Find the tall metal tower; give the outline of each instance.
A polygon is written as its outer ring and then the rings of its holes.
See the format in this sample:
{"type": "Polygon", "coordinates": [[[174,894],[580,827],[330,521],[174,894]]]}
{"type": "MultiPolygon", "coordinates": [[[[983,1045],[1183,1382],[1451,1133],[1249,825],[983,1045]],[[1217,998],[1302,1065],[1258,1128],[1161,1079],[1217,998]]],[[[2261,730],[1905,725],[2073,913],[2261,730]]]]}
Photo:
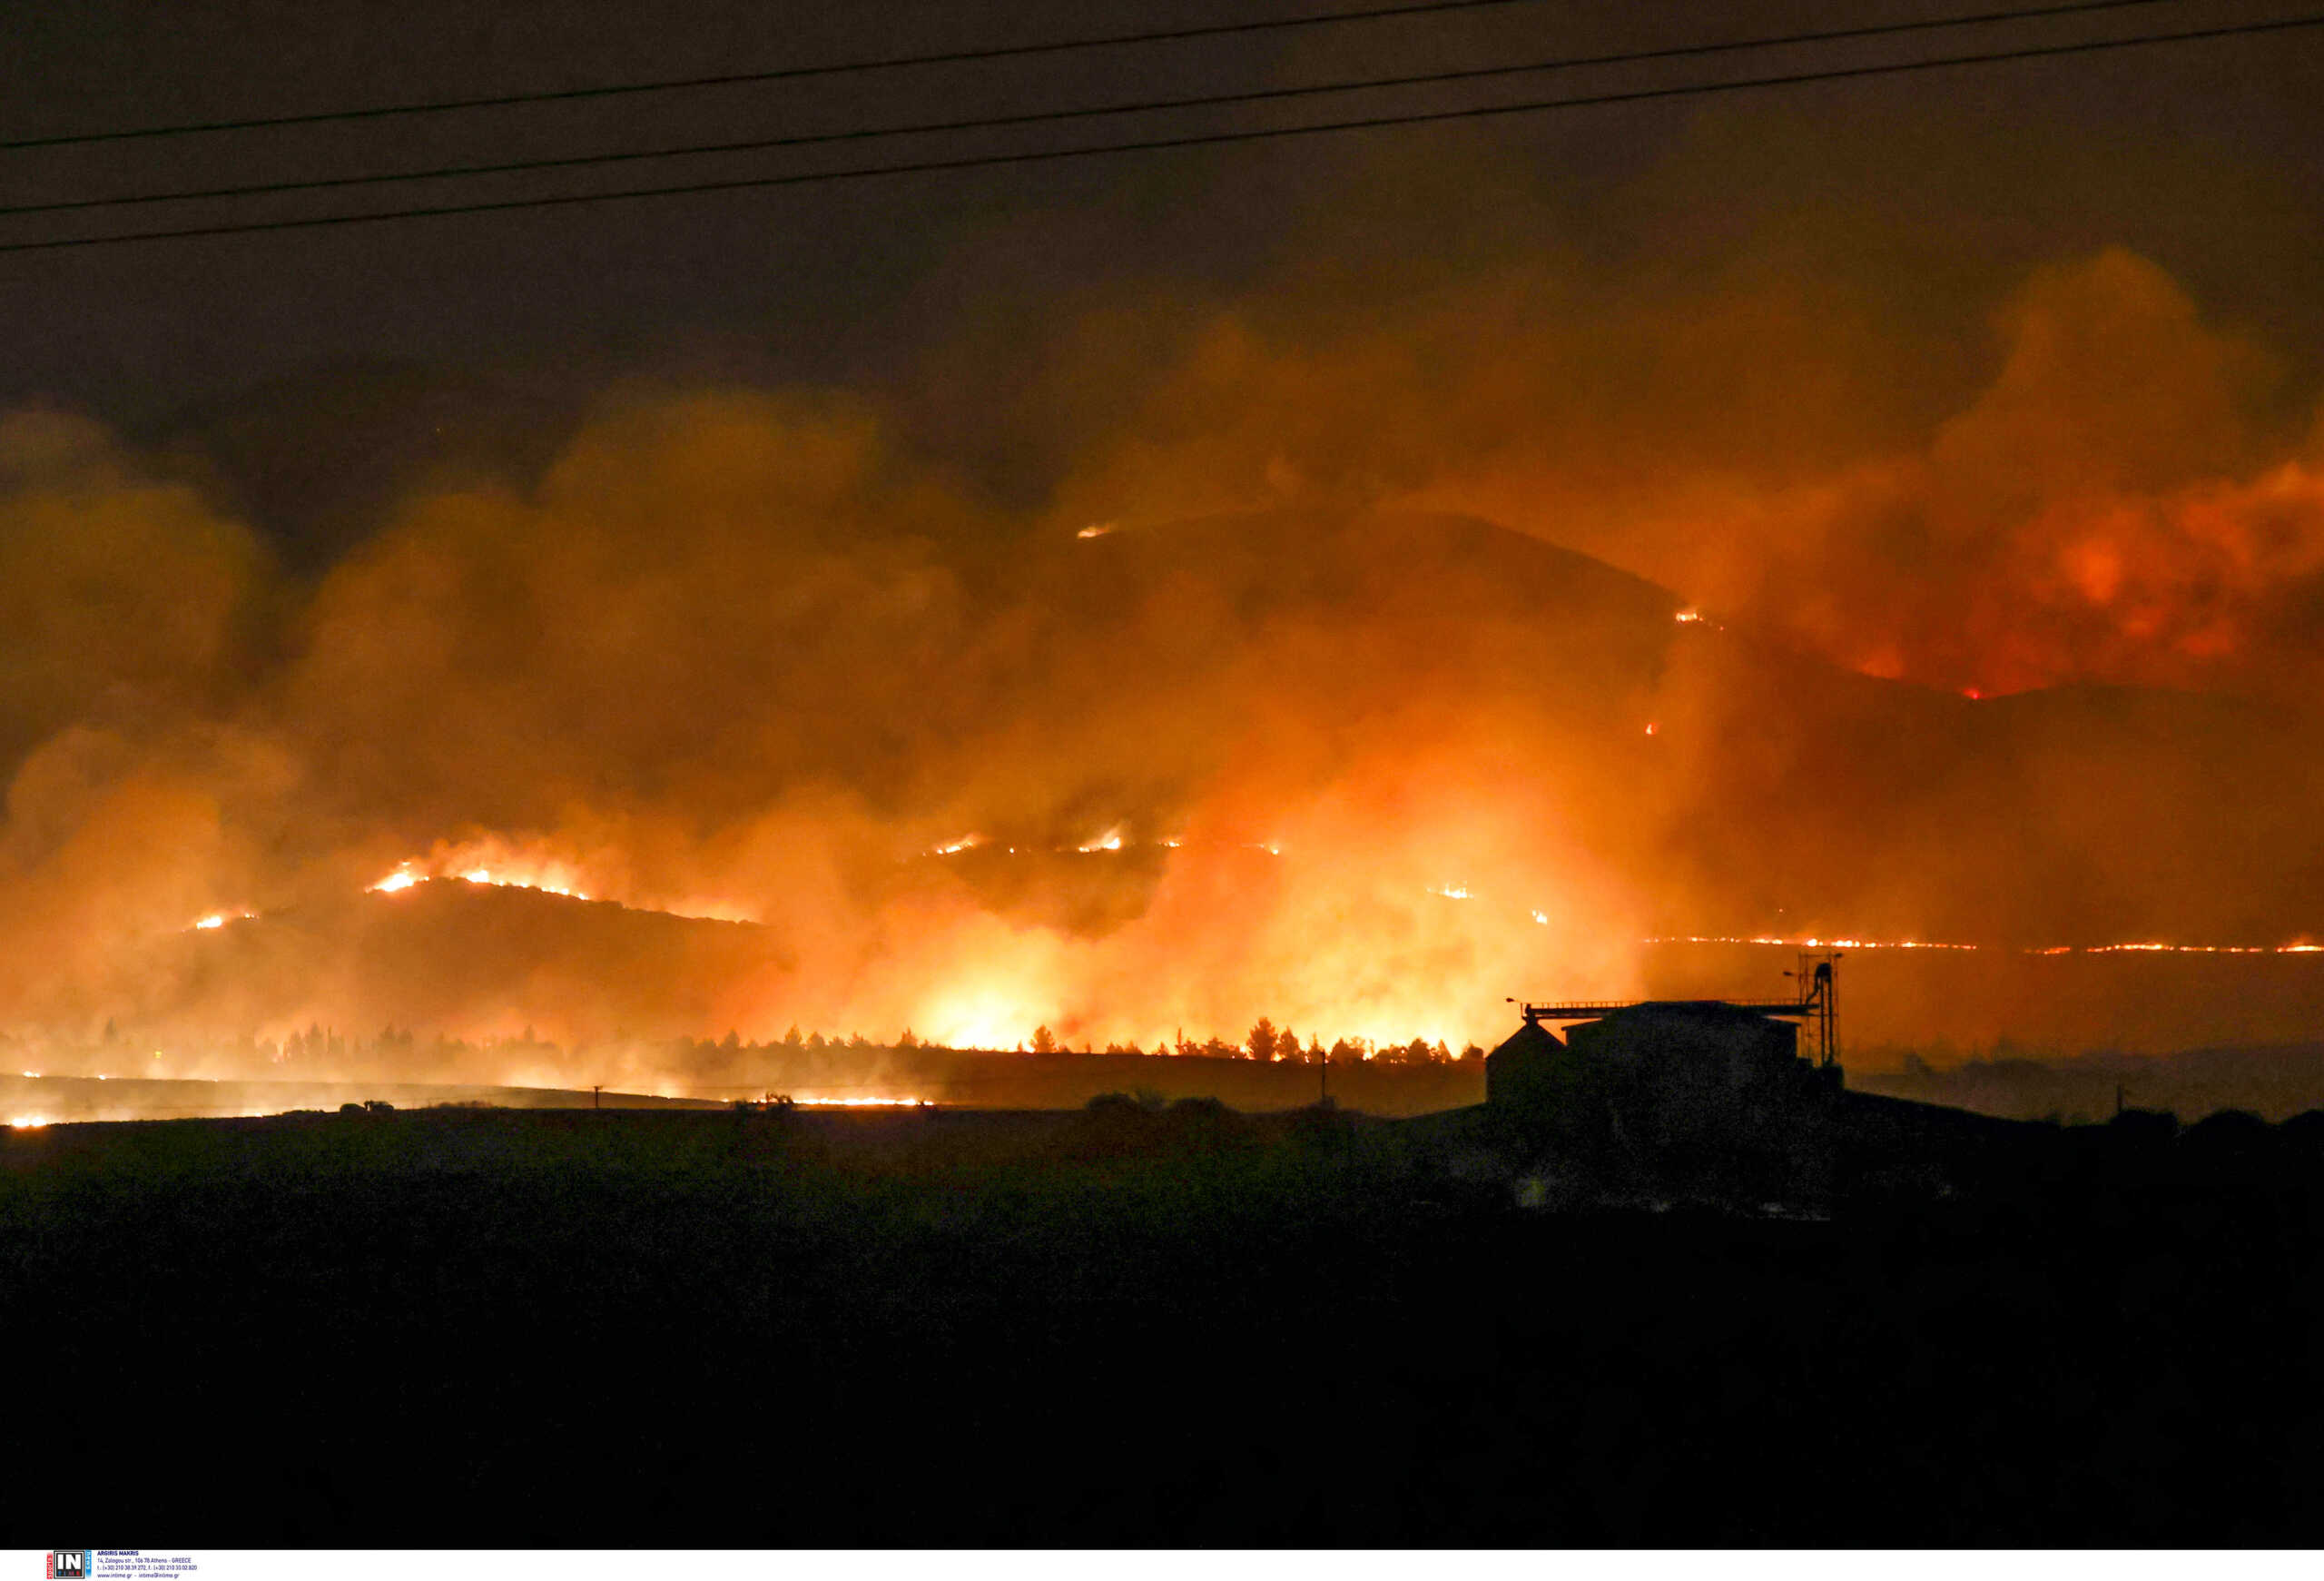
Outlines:
{"type": "Polygon", "coordinates": [[[1820,1067],[1829,1068],[1838,1062],[1839,1053],[1837,1033],[1837,964],[1844,953],[1837,949],[1800,950],[1796,978],[1802,1007],[1808,1010],[1817,1035],[1820,1067]]]}

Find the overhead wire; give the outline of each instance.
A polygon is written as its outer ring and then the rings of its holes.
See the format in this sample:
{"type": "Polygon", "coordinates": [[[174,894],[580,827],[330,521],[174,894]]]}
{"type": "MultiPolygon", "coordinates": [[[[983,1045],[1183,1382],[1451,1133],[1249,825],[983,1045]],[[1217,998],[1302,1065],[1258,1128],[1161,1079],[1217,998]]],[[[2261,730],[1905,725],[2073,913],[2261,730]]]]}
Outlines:
{"type": "Polygon", "coordinates": [[[368,187],[397,183],[603,166],[619,163],[832,145],[885,138],[987,131],[1103,117],[1253,104],[1332,94],[1446,84],[1557,71],[1629,64],[2046,19],[2167,4],[2172,0],[2071,0],[2062,4],[1589,55],[1570,55],[1519,63],[1160,99],[711,143],[432,167],[427,169],[240,183],[232,185],[0,205],[0,217],[368,187]]]}
{"type": "Polygon", "coordinates": [[[910,68],[979,63],[1113,47],[1169,43],[1533,4],[1539,0],[1408,0],[1403,5],[1051,40],[676,78],[289,114],[1,139],[0,150],[31,149],[379,119],[786,81],[910,68]]]}
{"type": "Polygon", "coordinates": [[[1244,128],[1057,148],[1027,150],[640,187],[256,221],[232,222],[144,231],[0,242],[0,254],[346,226],[403,220],[566,207],[583,204],[766,189],[1242,143],[1702,96],[2029,60],[2068,57],[2130,48],[2251,36],[2324,26],[2324,12],[2229,25],[1765,75],[1272,127],[1244,128]]]}

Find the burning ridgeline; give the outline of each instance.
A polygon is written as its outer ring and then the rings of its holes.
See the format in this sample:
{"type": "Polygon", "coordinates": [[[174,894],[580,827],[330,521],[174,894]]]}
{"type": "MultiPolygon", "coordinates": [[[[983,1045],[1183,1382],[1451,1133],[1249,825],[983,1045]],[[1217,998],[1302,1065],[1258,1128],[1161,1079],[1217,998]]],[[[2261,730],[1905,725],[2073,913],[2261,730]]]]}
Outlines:
{"type": "Polygon", "coordinates": [[[1614,1143],[1662,1154],[1761,1140],[1781,1147],[1787,1136],[1813,1126],[1830,1108],[1844,1082],[1837,1048],[1837,952],[1801,954],[1797,997],[1779,1001],[1674,1001],[1521,1003],[1524,1025],[1492,1052],[1486,1060],[1487,1106],[1523,1129],[1587,1151],[1614,1143]],[[1802,1023],[1814,1029],[1817,1054],[1812,1061],[1798,1052],[1802,1023]],[[1544,1023],[1564,1023],[1563,1040],[1544,1023]]]}

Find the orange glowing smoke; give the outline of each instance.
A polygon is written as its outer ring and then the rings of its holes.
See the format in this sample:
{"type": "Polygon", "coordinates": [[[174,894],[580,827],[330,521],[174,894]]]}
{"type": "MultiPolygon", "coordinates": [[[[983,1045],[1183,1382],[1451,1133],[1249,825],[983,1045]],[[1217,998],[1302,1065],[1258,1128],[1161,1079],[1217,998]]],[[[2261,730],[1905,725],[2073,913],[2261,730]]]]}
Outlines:
{"type": "MultiPolygon", "coordinates": [[[[2296,682],[2308,595],[2324,560],[2324,456],[2299,421],[2258,422],[2252,350],[2151,262],[2113,252],[2034,270],[1995,301],[1994,354],[1931,383],[1876,325],[1851,341],[1816,297],[1590,311],[1529,250],[1454,291],[1287,316],[1194,305],[1105,415],[1070,424],[1038,509],[1010,510],[920,454],[869,400],[719,390],[612,405],[523,476],[417,489],[313,589],[278,579],[251,530],[105,440],[47,429],[0,447],[0,644],[6,668],[52,689],[19,716],[0,841],[0,1011],[92,1030],[122,1010],[214,1024],[379,1024],[429,989],[430,1032],[563,1039],[908,1026],[953,1045],[1011,1048],[1042,1024],[1069,1047],[1248,1028],[1258,1015],[1330,1037],[1494,1041],[1507,993],[1544,981],[1593,998],[1639,991],[1641,939],[1773,915],[1848,919],[1844,948],[1940,951],[1979,938],[2141,942],[2289,939],[2310,926],[2319,783],[2306,719],[2174,723],[2190,697],[1996,695],[2059,680],[2296,682]],[[231,897],[320,935],[333,904],[383,938],[465,883],[757,924],[739,944],[586,907],[595,972],[647,986],[625,999],[553,972],[487,928],[382,956],[356,938],[269,979],[266,926],[231,926],[231,897]],[[158,967],[152,941],[232,961],[250,982],[158,967]],[[82,622],[83,608],[165,610],[170,620],[82,622]],[[288,608],[295,640],[235,645],[288,608]],[[1890,390],[1926,388],[1927,401],[1861,415],[1890,390]],[[1925,687],[1837,675],[1801,650],[1925,687]]],[[[489,923],[569,914],[498,896],[489,923]]]]}

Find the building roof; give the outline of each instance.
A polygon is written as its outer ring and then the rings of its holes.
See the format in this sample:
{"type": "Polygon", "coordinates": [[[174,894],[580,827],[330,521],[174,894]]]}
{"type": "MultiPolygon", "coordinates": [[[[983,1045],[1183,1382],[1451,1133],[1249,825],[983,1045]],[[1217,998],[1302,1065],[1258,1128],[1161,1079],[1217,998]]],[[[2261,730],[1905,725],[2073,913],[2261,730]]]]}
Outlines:
{"type": "Polygon", "coordinates": [[[1528,1022],[1492,1051],[1487,1058],[1494,1059],[1508,1055],[1521,1057],[1562,1052],[1566,1046],[1555,1034],[1535,1023],[1528,1022]]]}

